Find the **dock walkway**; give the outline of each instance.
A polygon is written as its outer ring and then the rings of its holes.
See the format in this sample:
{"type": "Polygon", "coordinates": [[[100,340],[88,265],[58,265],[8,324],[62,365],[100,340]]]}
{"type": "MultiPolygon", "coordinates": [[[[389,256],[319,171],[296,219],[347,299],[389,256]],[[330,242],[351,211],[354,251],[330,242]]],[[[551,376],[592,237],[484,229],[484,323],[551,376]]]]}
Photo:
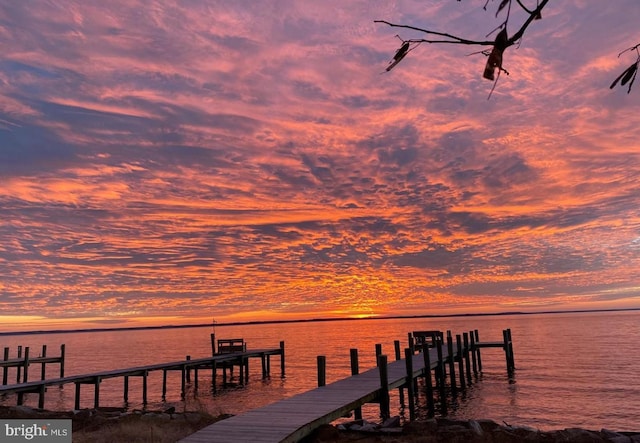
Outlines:
{"type": "MultiPolygon", "coordinates": [[[[217,422],[181,440],[180,443],[254,443],[296,442],[308,435],[321,425],[330,423],[367,403],[383,402],[385,396],[380,367],[377,367],[335,382],[217,422]]],[[[386,365],[386,374],[388,382],[387,390],[412,384],[415,378],[428,375],[436,368],[444,369],[445,361],[452,365],[457,359],[460,363],[465,353],[468,360],[468,352],[489,347],[501,347],[506,351],[508,368],[510,363],[510,331],[503,342],[477,342],[465,348],[450,346],[428,347],[422,352],[412,354],[410,365],[405,359],[398,359],[386,365]],[[428,352],[429,371],[425,371],[425,351],[428,352]],[[408,371],[411,367],[411,379],[408,371]]]]}
{"type": "MultiPolygon", "coordinates": [[[[195,382],[196,390],[198,381],[197,374],[198,369],[211,369],[213,373],[213,382],[215,387],[215,374],[218,368],[223,369],[223,376],[226,380],[226,368],[231,365],[238,365],[241,369],[240,377],[241,381],[248,377],[248,360],[252,358],[261,358],[263,378],[269,375],[270,368],[269,357],[273,355],[280,355],[282,376],[284,373],[284,345],[282,341],[279,348],[259,349],[231,353],[219,354],[209,357],[146,365],[142,366],[96,372],[95,373],[75,375],[49,379],[4,385],[0,385],[0,395],[17,394],[18,404],[22,404],[24,395],[28,393],[37,393],[39,397],[38,407],[44,408],[44,400],[47,387],[64,385],[74,383],[76,387],[75,398],[75,409],[80,409],[80,385],[85,384],[94,384],[94,407],[99,407],[100,384],[104,379],[123,377],[124,381],[124,400],[128,402],[128,378],[134,376],[143,377],[143,404],[147,404],[147,377],[150,372],[163,370],[163,398],[166,391],[166,371],[182,371],[182,393],[184,397],[186,384],[190,379],[190,370],[195,371],[195,382]]],[[[4,364],[10,364],[7,360],[4,364]]]]}

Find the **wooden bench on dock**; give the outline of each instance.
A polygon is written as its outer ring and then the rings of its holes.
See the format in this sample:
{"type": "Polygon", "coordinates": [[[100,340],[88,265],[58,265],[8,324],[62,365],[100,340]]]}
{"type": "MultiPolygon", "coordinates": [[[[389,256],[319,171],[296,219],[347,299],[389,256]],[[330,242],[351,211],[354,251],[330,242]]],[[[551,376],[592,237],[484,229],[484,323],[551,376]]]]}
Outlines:
{"type": "Polygon", "coordinates": [[[246,344],[243,338],[234,338],[232,339],[218,339],[217,344],[218,344],[217,351],[218,354],[226,354],[231,353],[246,352],[246,344]]]}
{"type": "Polygon", "coordinates": [[[438,330],[428,330],[424,331],[414,331],[412,334],[415,344],[414,345],[416,349],[420,350],[424,348],[425,346],[429,348],[433,348],[437,347],[438,342],[443,342],[443,332],[438,330]]]}

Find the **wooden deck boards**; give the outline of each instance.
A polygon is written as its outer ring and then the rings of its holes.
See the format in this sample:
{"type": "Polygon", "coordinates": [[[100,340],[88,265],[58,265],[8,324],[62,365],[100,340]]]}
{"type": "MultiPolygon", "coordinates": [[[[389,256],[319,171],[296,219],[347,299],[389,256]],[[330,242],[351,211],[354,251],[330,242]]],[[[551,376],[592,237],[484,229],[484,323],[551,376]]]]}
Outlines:
{"type": "MultiPolygon", "coordinates": [[[[374,401],[378,397],[381,387],[378,367],[312,390],[279,401],[215,423],[183,439],[180,443],[205,443],[251,442],[256,443],[295,442],[312,432],[318,425],[330,423],[363,404],[374,401]]],[[[388,363],[387,370],[390,389],[404,385],[407,376],[405,359],[388,363]]],[[[423,374],[424,366],[424,356],[420,353],[413,356],[413,377],[423,374]]],[[[432,348],[429,351],[433,369],[437,363],[437,350],[432,348]]],[[[448,351],[443,349],[444,358],[448,358],[448,351]]]]}

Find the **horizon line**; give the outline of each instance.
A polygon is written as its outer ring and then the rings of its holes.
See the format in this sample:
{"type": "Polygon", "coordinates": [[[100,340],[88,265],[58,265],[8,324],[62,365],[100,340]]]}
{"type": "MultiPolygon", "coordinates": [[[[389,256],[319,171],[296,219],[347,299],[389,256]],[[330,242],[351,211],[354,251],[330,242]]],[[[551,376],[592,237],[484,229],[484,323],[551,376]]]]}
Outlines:
{"type": "Polygon", "coordinates": [[[12,331],[0,332],[0,336],[51,334],[97,332],[131,331],[140,330],[175,329],[228,326],[259,325],[266,324],[303,323],[312,322],[376,320],[408,319],[413,318],[438,318],[461,317],[494,316],[517,315],[552,314],[573,313],[604,312],[633,311],[639,311],[640,307],[636,308],[622,308],[598,309],[543,311],[528,312],[522,311],[511,311],[487,313],[439,314],[396,315],[390,316],[346,317],[313,318],[309,319],[275,320],[261,320],[238,322],[230,322],[218,323],[214,321],[210,323],[175,325],[141,326],[121,327],[89,328],[43,330],[19,331],[12,331]]]}

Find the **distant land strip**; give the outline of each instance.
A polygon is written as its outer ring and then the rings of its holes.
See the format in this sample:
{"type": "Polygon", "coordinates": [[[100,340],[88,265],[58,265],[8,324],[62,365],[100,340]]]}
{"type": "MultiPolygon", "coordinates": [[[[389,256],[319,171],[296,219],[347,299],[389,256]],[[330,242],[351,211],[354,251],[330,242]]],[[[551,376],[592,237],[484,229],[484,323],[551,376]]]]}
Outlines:
{"type": "Polygon", "coordinates": [[[321,318],[288,320],[249,321],[245,322],[212,323],[177,325],[147,326],[125,327],[99,328],[65,329],[24,331],[14,331],[0,332],[0,336],[23,335],[50,334],[125,331],[194,328],[226,326],[241,326],[271,324],[300,323],[318,322],[341,321],[388,320],[397,319],[430,318],[470,317],[491,316],[522,315],[549,314],[604,312],[635,311],[640,310],[640,308],[620,308],[614,309],[574,310],[523,312],[519,311],[488,313],[444,314],[428,314],[393,316],[374,316],[353,318],[347,317],[321,318]]]}

